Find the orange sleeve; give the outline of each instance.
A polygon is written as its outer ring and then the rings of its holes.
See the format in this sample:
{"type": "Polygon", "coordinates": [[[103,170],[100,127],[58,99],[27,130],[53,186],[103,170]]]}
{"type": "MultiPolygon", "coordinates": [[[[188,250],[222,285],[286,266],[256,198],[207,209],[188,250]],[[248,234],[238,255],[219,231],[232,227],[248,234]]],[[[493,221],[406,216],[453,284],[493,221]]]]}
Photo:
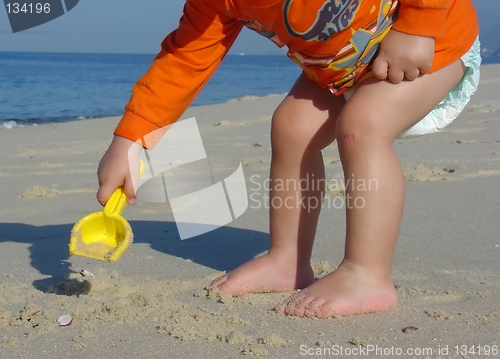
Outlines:
{"type": "Polygon", "coordinates": [[[445,30],[445,21],[452,2],[451,0],[399,0],[400,6],[397,20],[393,25],[393,29],[405,33],[419,36],[432,37],[436,39],[443,35],[445,30]]]}
{"type": "MultiPolygon", "coordinates": [[[[175,122],[184,112],[214,73],[241,30],[242,26],[241,21],[225,16],[210,6],[210,1],[186,1],[183,15],[177,29],[168,35],[162,43],[160,52],[153,62],[150,68],[139,80],[133,88],[131,97],[125,108],[125,113],[113,134],[135,141],[142,139],[148,134],[175,122]]],[[[143,146],[149,148],[155,145],[149,141],[146,145],[143,140],[143,146]]]]}

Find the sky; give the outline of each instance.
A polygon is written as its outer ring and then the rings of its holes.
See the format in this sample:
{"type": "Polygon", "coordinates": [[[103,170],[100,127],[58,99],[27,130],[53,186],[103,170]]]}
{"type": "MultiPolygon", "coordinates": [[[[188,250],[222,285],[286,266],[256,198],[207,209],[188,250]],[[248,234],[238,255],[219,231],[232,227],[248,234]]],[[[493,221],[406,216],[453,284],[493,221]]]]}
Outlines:
{"type": "MultiPolygon", "coordinates": [[[[112,53],[144,53],[153,54],[158,52],[160,43],[165,36],[177,27],[179,17],[181,16],[184,0],[80,0],[76,7],[61,17],[37,27],[16,33],[12,33],[5,8],[0,8],[0,51],[112,53]]],[[[280,54],[279,49],[268,40],[249,31],[245,28],[231,50],[230,54],[244,53],[249,54],[280,54]]],[[[500,24],[500,11],[498,5],[499,0],[473,0],[480,14],[482,28],[486,30],[500,24]]]]}

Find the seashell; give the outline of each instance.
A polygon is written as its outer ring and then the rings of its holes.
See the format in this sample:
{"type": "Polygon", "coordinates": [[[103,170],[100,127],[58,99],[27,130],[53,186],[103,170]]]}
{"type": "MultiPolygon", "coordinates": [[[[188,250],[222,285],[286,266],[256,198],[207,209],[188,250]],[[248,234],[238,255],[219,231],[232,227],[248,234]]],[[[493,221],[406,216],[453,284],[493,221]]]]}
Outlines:
{"type": "Polygon", "coordinates": [[[405,333],[410,333],[415,331],[419,329],[418,328],[413,326],[409,326],[404,328],[401,330],[405,333]]]}
{"type": "Polygon", "coordinates": [[[68,326],[72,324],[72,316],[67,314],[65,315],[61,315],[57,320],[60,326],[68,326]]]}
{"type": "Polygon", "coordinates": [[[86,276],[90,277],[95,278],[94,274],[89,271],[85,269],[82,269],[79,273],[83,276],[85,277],[86,276]]]}

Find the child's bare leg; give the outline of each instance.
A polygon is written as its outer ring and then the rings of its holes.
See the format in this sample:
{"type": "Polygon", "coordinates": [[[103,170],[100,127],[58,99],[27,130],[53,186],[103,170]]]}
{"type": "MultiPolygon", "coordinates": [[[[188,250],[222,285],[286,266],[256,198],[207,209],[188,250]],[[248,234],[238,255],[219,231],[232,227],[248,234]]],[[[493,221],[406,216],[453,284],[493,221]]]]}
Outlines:
{"type": "Polygon", "coordinates": [[[412,82],[403,82],[397,85],[373,80],[364,83],[347,103],[337,121],[337,139],[345,176],[350,182],[346,189],[346,212],[347,228],[344,260],[336,270],[290,298],[287,302],[275,309],[290,315],[323,317],[381,311],[396,305],[397,297],[391,278],[391,261],[398,234],[404,203],[405,183],[401,167],[391,145],[399,133],[417,122],[433,109],[442,98],[453,89],[463,75],[462,62],[457,62],[432,74],[423,76],[412,82]]]}
{"type": "Polygon", "coordinates": [[[221,291],[239,295],[249,292],[289,290],[306,287],[315,280],[310,264],[311,252],[323,195],[323,188],[319,189],[318,184],[324,184],[324,167],[321,150],[335,139],[335,122],[340,110],[345,103],[343,98],[338,98],[308,80],[301,75],[287,97],[278,108],[273,117],[271,137],[272,147],[270,209],[270,234],[271,246],[267,254],[250,261],[212,282],[208,289],[219,287],[221,291]],[[302,184],[303,191],[297,191],[298,185],[302,184]]]}

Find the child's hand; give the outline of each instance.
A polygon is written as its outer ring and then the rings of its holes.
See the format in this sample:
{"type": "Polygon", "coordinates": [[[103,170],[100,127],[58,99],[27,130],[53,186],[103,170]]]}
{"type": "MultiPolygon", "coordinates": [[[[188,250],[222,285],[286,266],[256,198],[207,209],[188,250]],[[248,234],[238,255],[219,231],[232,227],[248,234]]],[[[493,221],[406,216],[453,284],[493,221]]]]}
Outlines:
{"type": "Polygon", "coordinates": [[[97,193],[97,198],[100,204],[104,206],[108,199],[118,187],[123,187],[127,200],[127,204],[134,204],[136,195],[137,181],[139,174],[139,157],[142,147],[137,143],[122,137],[115,136],[111,144],[101,160],[97,172],[99,183],[99,189],[97,193]]]}
{"type": "Polygon", "coordinates": [[[387,79],[396,84],[406,79],[412,81],[421,75],[428,72],[432,65],[435,47],[435,40],[429,37],[425,37],[406,34],[395,30],[390,30],[381,43],[379,52],[373,64],[372,70],[375,77],[381,80],[387,79]]]}

